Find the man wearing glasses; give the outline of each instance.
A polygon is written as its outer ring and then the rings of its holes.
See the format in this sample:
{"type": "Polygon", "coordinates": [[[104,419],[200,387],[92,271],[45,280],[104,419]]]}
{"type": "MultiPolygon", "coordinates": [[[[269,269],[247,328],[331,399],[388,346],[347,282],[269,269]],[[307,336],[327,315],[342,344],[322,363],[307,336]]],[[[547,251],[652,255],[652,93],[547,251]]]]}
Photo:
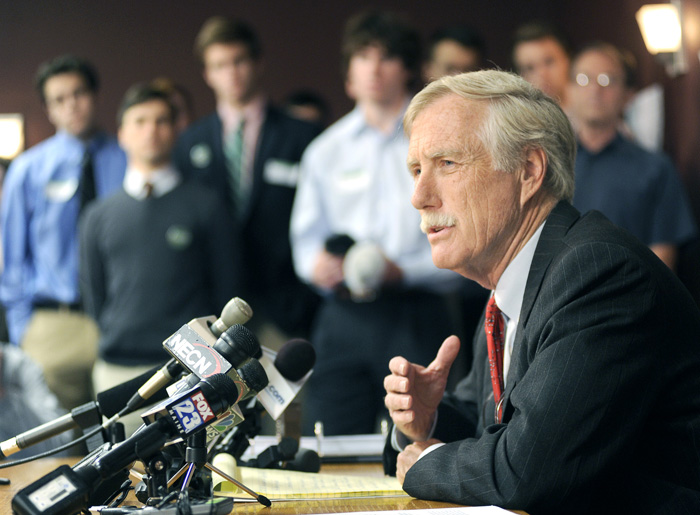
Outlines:
{"type": "Polygon", "coordinates": [[[56,127],[56,134],[23,153],[10,166],[3,189],[1,222],[4,269],[0,283],[0,298],[5,306],[11,343],[22,347],[43,369],[48,385],[57,395],[63,407],[70,409],[90,400],[91,370],[96,352],[98,333],[95,323],[81,311],[78,283],[78,254],[77,221],[82,208],[96,198],[108,195],[121,187],[126,165],[125,156],[115,140],[99,130],[96,121],[96,96],[99,84],[96,71],[88,61],[65,54],[41,65],[36,76],[36,86],[50,122],[56,127]]]}
{"type": "Polygon", "coordinates": [[[600,211],[616,224],[630,231],[671,268],[675,269],[678,247],[689,240],[696,231],[685,192],[673,164],[667,156],[645,150],[620,132],[623,109],[632,95],[634,62],[624,53],[609,43],[598,42],[587,46],[579,52],[572,62],[571,79],[569,88],[570,110],[578,141],[574,205],[582,212],[594,209],[600,211]]]}

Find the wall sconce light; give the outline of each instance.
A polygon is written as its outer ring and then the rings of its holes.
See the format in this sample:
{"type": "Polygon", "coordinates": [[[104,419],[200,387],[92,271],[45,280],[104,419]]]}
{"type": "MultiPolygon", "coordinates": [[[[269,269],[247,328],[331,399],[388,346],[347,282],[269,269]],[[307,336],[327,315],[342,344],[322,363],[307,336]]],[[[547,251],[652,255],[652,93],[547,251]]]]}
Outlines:
{"type": "Polygon", "coordinates": [[[9,160],[13,159],[24,150],[24,118],[22,114],[0,114],[0,158],[9,160]]]}
{"type": "Polygon", "coordinates": [[[673,78],[687,71],[687,63],[682,42],[682,17],[680,0],[672,0],[668,4],[648,4],[643,6],[637,11],[636,16],[647,50],[665,65],[667,73],[673,78]]]}

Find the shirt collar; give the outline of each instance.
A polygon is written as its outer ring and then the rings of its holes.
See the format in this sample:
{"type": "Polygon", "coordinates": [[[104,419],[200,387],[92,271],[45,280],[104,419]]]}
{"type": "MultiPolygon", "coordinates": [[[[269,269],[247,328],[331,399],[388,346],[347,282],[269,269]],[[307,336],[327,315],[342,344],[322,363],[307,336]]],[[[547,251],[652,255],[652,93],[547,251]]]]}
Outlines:
{"type": "Polygon", "coordinates": [[[246,126],[251,124],[256,125],[260,125],[263,119],[267,103],[265,97],[261,94],[254,98],[241,109],[236,109],[225,103],[219,103],[217,106],[217,113],[221,120],[224,134],[229,134],[238,129],[242,119],[246,119],[246,126]]]}
{"type": "Polygon", "coordinates": [[[594,156],[602,154],[606,152],[619,146],[624,140],[623,135],[618,131],[612,139],[601,149],[597,152],[592,152],[588,150],[585,146],[581,144],[580,140],[577,139],[577,152],[594,156]]]}
{"type": "Polygon", "coordinates": [[[496,303],[503,314],[509,319],[518,318],[521,310],[524,295],[529,272],[534,255],[544,224],[542,223],[525,245],[509,264],[501,276],[497,284],[494,295],[496,299],[496,303]]]}
{"type": "Polygon", "coordinates": [[[56,132],[56,137],[60,140],[83,150],[89,150],[93,152],[101,147],[107,139],[107,135],[103,131],[98,131],[87,141],[80,139],[64,130],[60,130],[56,132]]]}
{"type": "MultiPolygon", "coordinates": [[[[352,135],[359,135],[365,131],[373,131],[378,134],[381,132],[369,125],[360,106],[356,105],[349,115],[350,120],[348,128],[352,135]]],[[[396,118],[394,126],[395,128],[390,135],[383,134],[388,138],[393,139],[397,134],[403,132],[403,118],[409,104],[410,98],[407,98],[399,114],[396,118]]]]}
{"type": "Polygon", "coordinates": [[[172,191],[181,181],[180,173],[170,165],[166,165],[168,166],[152,171],[147,180],[145,175],[135,168],[131,166],[128,167],[124,178],[123,187],[127,194],[136,199],[141,200],[145,198],[145,186],[148,181],[153,186],[152,195],[155,197],[160,197],[172,191]]]}

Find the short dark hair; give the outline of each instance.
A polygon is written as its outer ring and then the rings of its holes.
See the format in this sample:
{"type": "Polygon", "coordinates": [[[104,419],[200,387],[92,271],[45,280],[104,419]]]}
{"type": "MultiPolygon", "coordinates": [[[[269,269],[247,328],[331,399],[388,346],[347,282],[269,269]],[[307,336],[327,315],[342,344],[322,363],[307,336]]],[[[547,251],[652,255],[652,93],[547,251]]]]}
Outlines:
{"type": "Polygon", "coordinates": [[[389,56],[401,59],[405,68],[417,78],[421,51],[420,36],[416,29],[402,16],[394,12],[373,10],[359,13],[350,18],[346,24],[342,44],[342,67],[343,75],[347,74],[349,63],[354,54],[368,46],[379,45],[384,48],[389,56]]]}
{"type": "MultiPolygon", "coordinates": [[[[572,64],[583,54],[590,51],[597,51],[607,55],[616,60],[621,67],[624,75],[625,86],[633,90],[637,84],[637,62],[635,57],[629,50],[623,49],[605,41],[594,41],[586,44],[579,50],[575,54],[572,59],[572,64]]],[[[571,72],[573,75],[573,65],[571,72]]]]}
{"type": "Polygon", "coordinates": [[[241,20],[236,20],[220,16],[214,16],[205,21],[205,22],[196,36],[194,50],[195,54],[203,64],[205,51],[211,44],[221,43],[225,44],[230,43],[239,43],[245,45],[248,49],[250,57],[254,60],[259,60],[262,55],[262,46],[256,31],[248,24],[241,20]]]}
{"type": "Polygon", "coordinates": [[[44,86],[49,79],[55,76],[68,73],[72,73],[80,75],[83,79],[88,90],[95,93],[99,90],[99,78],[95,67],[87,60],[71,54],[65,54],[45,62],[40,65],[35,76],[34,85],[43,103],[47,103],[44,92],[44,86]]]}
{"type": "Polygon", "coordinates": [[[553,24],[547,21],[538,20],[529,22],[518,27],[514,32],[511,49],[511,58],[514,68],[517,68],[514,57],[516,47],[522,43],[541,40],[542,39],[552,39],[558,43],[569,57],[572,55],[572,47],[568,38],[560,28],[553,24]]]}
{"type": "Polygon", "coordinates": [[[455,41],[464,47],[472,49],[479,53],[482,59],[486,53],[486,46],[483,37],[474,28],[464,25],[455,25],[437,29],[431,35],[429,39],[426,56],[428,60],[432,59],[432,54],[436,45],[441,42],[447,40],[455,41]]]}
{"type": "Polygon", "coordinates": [[[152,84],[146,83],[139,83],[130,87],[126,92],[119,107],[117,114],[117,125],[121,126],[126,111],[132,107],[151,101],[156,100],[164,102],[169,107],[171,121],[174,123],[177,116],[177,107],[171,102],[169,94],[165,91],[152,84]]]}

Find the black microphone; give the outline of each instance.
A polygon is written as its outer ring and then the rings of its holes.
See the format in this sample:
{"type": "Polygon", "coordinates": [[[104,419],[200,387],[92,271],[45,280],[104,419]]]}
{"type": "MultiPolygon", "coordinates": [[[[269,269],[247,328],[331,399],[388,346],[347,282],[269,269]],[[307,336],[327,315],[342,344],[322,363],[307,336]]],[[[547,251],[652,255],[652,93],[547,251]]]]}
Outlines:
{"type": "Polygon", "coordinates": [[[303,380],[311,370],[315,362],[315,351],[313,347],[308,341],[301,339],[292,339],[283,345],[277,355],[271,358],[272,352],[264,353],[260,360],[269,378],[269,384],[256,396],[273,419],[277,420],[301,389],[304,384],[303,380]]]}
{"type": "Polygon", "coordinates": [[[234,324],[223,332],[212,348],[216,350],[237,368],[246,360],[250,358],[254,358],[258,359],[262,356],[262,352],[260,344],[252,331],[240,324],[234,324]]]}
{"type": "Polygon", "coordinates": [[[351,247],[355,244],[355,240],[347,234],[334,234],[326,239],[325,244],[325,250],[329,253],[336,256],[343,257],[351,247]]]}
{"type": "Polygon", "coordinates": [[[307,341],[301,338],[297,338],[288,341],[281,347],[274,361],[274,366],[284,378],[294,382],[301,380],[314,366],[316,357],[314,347],[307,341]]]}
{"type": "Polygon", "coordinates": [[[240,394],[239,389],[233,380],[224,374],[216,374],[200,381],[196,386],[178,393],[153,407],[141,415],[145,423],[150,425],[165,417],[170,422],[172,431],[169,432],[168,436],[178,435],[184,437],[188,436],[194,432],[205,427],[211,423],[231,405],[236,401],[240,394]]]}
{"type": "Polygon", "coordinates": [[[262,364],[256,359],[250,358],[241,365],[237,370],[240,377],[249,390],[240,400],[244,400],[257,394],[267,386],[269,382],[268,376],[262,364]]]}
{"type": "Polygon", "coordinates": [[[264,369],[254,356],[262,356],[262,351],[256,337],[250,330],[240,325],[234,325],[226,330],[211,347],[197,340],[194,331],[184,327],[168,340],[164,344],[171,354],[177,357],[191,373],[187,379],[187,384],[193,385],[200,379],[206,378],[214,373],[223,373],[228,375],[236,384],[239,389],[239,397],[236,402],[254,395],[268,384],[268,379],[264,369]],[[241,376],[241,368],[247,374],[247,378],[241,376]]]}
{"type": "Polygon", "coordinates": [[[298,441],[290,437],[283,437],[279,443],[271,446],[264,450],[256,457],[244,463],[245,466],[257,468],[277,469],[281,469],[306,472],[319,472],[321,463],[320,458],[316,452],[308,449],[300,449],[298,441]]]}
{"type": "Polygon", "coordinates": [[[224,375],[216,375],[202,381],[195,387],[168,399],[149,412],[152,416],[151,423],[135,433],[125,441],[103,454],[88,465],[78,466],[74,469],[64,465],[18,492],[12,501],[13,512],[23,515],[55,515],[80,512],[86,509],[90,493],[101,481],[113,477],[136,460],[153,454],[161,449],[169,439],[175,436],[186,437],[206,427],[238,396],[238,390],[232,380],[224,375]]]}
{"type": "Polygon", "coordinates": [[[220,425],[210,426],[208,431],[212,437],[220,436],[224,433],[229,432],[215,448],[215,450],[229,453],[239,460],[247,448],[249,440],[255,437],[261,429],[261,415],[264,410],[276,421],[292,402],[303,386],[303,380],[311,370],[315,362],[315,352],[312,345],[308,341],[301,339],[292,339],[284,344],[276,355],[269,349],[265,348],[259,362],[264,369],[269,382],[257,395],[255,403],[242,404],[238,419],[224,426],[218,435],[213,434],[214,429],[220,425]]]}

